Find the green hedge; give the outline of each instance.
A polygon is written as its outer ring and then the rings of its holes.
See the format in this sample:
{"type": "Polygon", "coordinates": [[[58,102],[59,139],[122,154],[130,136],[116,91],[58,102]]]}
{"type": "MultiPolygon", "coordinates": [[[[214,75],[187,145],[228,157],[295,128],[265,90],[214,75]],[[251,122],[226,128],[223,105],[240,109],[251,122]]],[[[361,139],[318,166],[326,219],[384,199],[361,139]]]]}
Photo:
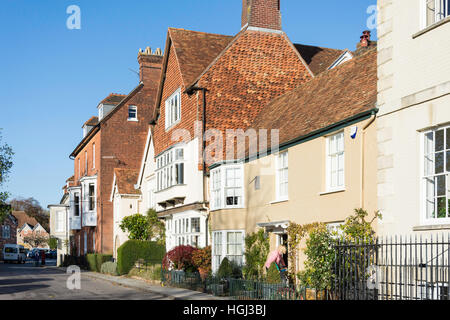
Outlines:
{"type": "Polygon", "coordinates": [[[119,247],[117,253],[117,260],[118,274],[123,275],[128,274],[133,267],[135,263],[138,259],[143,259],[148,265],[161,264],[163,258],[165,254],[165,246],[155,243],[157,242],[143,241],[133,240],[129,240],[119,247]]]}
{"type": "Polygon", "coordinates": [[[101,266],[101,273],[116,276],[118,275],[117,268],[117,263],[109,261],[104,263],[101,266]]]}
{"type": "Polygon", "coordinates": [[[87,260],[88,266],[90,271],[96,272],[100,273],[102,264],[104,263],[112,260],[112,255],[106,254],[87,254],[86,258],[87,260]]]}

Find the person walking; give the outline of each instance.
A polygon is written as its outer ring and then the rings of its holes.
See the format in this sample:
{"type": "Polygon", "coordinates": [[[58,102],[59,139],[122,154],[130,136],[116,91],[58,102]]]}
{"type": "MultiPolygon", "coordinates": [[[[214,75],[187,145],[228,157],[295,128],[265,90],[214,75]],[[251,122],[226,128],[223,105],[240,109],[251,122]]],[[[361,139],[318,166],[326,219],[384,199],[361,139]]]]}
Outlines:
{"type": "Polygon", "coordinates": [[[287,282],[287,276],[286,278],[287,269],[283,256],[286,252],[287,250],[285,246],[280,245],[277,249],[269,253],[268,257],[264,266],[265,266],[266,272],[267,272],[273,262],[276,266],[278,271],[280,272],[280,276],[282,283],[286,284],[287,282]]]}

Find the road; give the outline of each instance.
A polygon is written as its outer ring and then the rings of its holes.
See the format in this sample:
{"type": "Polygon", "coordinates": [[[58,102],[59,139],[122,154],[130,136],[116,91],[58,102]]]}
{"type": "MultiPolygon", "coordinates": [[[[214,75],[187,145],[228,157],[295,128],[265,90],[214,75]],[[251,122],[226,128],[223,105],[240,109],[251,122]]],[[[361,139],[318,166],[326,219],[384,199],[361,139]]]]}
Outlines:
{"type": "Polygon", "coordinates": [[[156,293],[145,292],[116,285],[104,280],[90,278],[81,274],[81,283],[80,290],[69,290],[67,286],[67,282],[69,275],[54,268],[50,268],[34,267],[31,261],[24,264],[4,264],[0,262],[0,300],[113,300],[163,300],[168,298],[156,293]]]}

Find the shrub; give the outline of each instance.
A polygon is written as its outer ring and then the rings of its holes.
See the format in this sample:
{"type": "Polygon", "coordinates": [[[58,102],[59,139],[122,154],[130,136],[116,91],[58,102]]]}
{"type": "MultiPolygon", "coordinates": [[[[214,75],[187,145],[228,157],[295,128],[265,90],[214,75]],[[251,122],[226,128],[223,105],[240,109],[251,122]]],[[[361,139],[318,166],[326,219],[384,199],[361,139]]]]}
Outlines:
{"type": "Polygon", "coordinates": [[[266,278],[266,282],[273,284],[276,284],[281,282],[281,280],[280,273],[275,264],[276,263],[272,263],[270,267],[267,272],[266,278]]]}
{"type": "Polygon", "coordinates": [[[217,276],[220,278],[227,278],[231,277],[232,273],[232,267],[230,262],[228,258],[225,257],[222,261],[217,272],[217,276]]]}
{"type": "Polygon", "coordinates": [[[325,225],[321,224],[309,232],[309,237],[306,242],[306,247],[305,252],[307,259],[305,262],[305,270],[300,272],[298,275],[300,282],[303,286],[314,288],[318,290],[323,290],[332,288],[334,279],[333,268],[335,261],[335,255],[333,247],[336,241],[331,231],[329,231],[325,225]]]}
{"type": "Polygon", "coordinates": [[[145,241],[149,239],[149,235],[148,224],[147,218],[143,215],[139,214],[128,216],[123,218],[121,223],[119,227],[120,227],[122,231],[128,233],[129,239],[134,240],[138,240],[145,241]]]}
{"type": "Polygon", "coordinates": [[[166,270],[172,269],[178,270],[182,270],[188,272],[193,272],[198,271],[194,264],[192,256],[195,251],[200,250],[190,246],[181,245],[176,247],[165,255],[163,261],[163,268],[166,270]]]}
{"type": "Polygon", "coordinates": [[[110,261],[106,262],[104,262],[101,266],[101,273],[116,276],[118,275],[117,267],[117,263],[110,261]]]}
{"type": "Polygon", "coordinates": [[[103,263],[107,262],[111,262],[113,258],[113,256],[109,254],[96,254],[96,260],[97,272],[101,273],[101,268],[103,264],[103,263]]]}
{"type": "Polygon", "coordinates": [[[100,273],[101,271],[101,267],[104,262],[112,261],[112,255],[108,254],[87,254],[86,258],[89,270],[91,271],[100,273]]]}
{"type": "Polygon", "coordinates": [[[218,277],[223,279],[228,278],[238,279],[242,278],[242,271],[240,266],[234,262],[225,257],[222,261],[217,272],[218,277]]]}
{"type": "Polygon", "coordinates": [[[87,254],[86,258],[88,263],[89,269],[90,271],[97,272],[97,264],[96,255],[94,254],[87,254]]]}
{"type": "Polygon", "coordinates": [[[212,259],[211,256],[211,247],[209,246],[202,249],[200,249],[193,251],[192,256],[192,260],[194,265],[199,271],[200,272],[204,272],[208,276],[211,272],[212,267],[211,266],[212,259]]]}
{"type": "Polygon", "coordinates": [[[146,241],[133,240],[129,240],[120,247],[117,252],[117,263],[118,273],[121,275],[128,274],[133,267],[135,263],[138,259],[143,259],[146,263],[151,264],[160,264],[164,256],[165,251],[165,247],[161,245],[154,242],[146,241]]]}
{"type": "Polygon", "coordinates": [[[243,272],[246,279],[257,279],[262,278],[264,269],[264,265],[268,256],[270,247],[269,239],[265,233],[264,229],[261,229],[257,232],[246,236],[245,241],[245,256],[246,264],[243,269],[243,272]]]}

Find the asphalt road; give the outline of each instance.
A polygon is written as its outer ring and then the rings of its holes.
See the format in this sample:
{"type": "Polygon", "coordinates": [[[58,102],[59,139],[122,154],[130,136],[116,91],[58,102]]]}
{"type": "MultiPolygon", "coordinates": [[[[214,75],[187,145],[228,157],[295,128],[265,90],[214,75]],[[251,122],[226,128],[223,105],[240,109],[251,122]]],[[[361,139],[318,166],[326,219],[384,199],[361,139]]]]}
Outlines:
{"type": "Polygon", "coordinates": [[[167,298],[156,293],[151,293],[128,288],[113,284],[103,280],[90,278],[81,274],[80,290],[70,290],[67,286],[67,281],[70,275],[62,272],[53,268],[34,267],[31,261],[24,264],[4,264],[0,262],[0,300],[163,300],[167,298]]]}

